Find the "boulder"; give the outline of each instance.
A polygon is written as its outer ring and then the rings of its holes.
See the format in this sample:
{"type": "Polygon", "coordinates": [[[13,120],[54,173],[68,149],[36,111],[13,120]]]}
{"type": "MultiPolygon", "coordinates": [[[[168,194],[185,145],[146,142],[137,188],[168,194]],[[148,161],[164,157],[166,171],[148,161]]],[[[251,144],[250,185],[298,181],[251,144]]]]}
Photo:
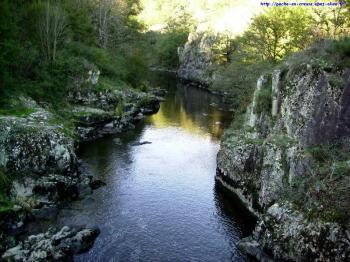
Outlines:
{"type": "Polygon", "coordinates": [[[6,261],[26,261],[30,262],[49,261],[73,261],[73,256],[87,251],[92,247],[96,238],[100,232],[98,228],[94,228],[70,227],[66,226],[58,231],[50,228],[46,233],[42,233],[37,235],[32,235],[13,248],[9,249],[2,255],[2,259],[6,261]]]}

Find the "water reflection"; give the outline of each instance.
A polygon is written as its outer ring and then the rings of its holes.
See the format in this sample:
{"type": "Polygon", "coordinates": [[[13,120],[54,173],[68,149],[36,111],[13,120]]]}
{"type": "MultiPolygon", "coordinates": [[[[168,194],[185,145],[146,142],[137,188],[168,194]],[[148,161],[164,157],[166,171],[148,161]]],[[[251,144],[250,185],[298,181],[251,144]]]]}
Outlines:
{"type": "Polygon", "coordinates": [[[166,100],[162,105],[158,113],[149,118],[150,123],[157,127],[164,127],[168,125],[175,124],[190,132],[205,135],[209,133],[215,138],[219,138],[230,123],[232,119],[232,115],[230,106],[222,101],[221,97],[213,95],[198,88],[192,87],[189,88],[183,84],[177,82],[177,88],[168,88],[169,92],[166,100]]]}
{"type": "Polygon", "coordinates": [[[57,224],[75,224],[98,225],[102,231],[94,246],[89,252],[77,257],[77,261],[246,261],[246,257],[237,250],[236,245],[239,238],[250,232],[244,212],[214,188],[214,179],[216,164],[216,155],[219,148],[218,138],[229,123],[232,115],[227,106],[220,99],[199,89],[185,87],[177,83],[175,77],[162,75],[162,78],[154,78],[152,82],[168,89],[168,94],[158,113],[138,124],[135,130],[118,136],[122,143],[115,143],[112,137],[107,137],[86,145],[82,149],[81,156],[88,172],[106,182],[106,186],[95,191],[93,195],[83,200],[73,203],[71,207],[61,212],[57,224]],[[149,141],[152,143],[140,146],[133,146],[134,141],[149,141]]]}

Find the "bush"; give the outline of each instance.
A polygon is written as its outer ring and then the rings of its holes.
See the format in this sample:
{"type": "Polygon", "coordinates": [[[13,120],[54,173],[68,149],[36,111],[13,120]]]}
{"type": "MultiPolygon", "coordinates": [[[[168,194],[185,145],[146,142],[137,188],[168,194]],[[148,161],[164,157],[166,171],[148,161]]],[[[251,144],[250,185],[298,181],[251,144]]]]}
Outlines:
{"type": "Polygon", "coordinates": [[[328,222],[333,222],[346,223],[350,222],[350,166],[348,160],[349,150],[340,147],[336,145],[330,146],[320,146],[308,148],[304,152],[310,155],[314,161],[310,169],[310,172],[304,176],[297,178],[291,186],[286,195],[288,201],[294,203],[296,207],[304,212],[310,220],[320,218],[328,222]]]}
{"type": "Polygon", "coordinates": [[[334,47],[335,51],[341,53],[346,56],[350,56],[350,37],[344,37],[339,40],[334,42],[334,47]]]}
{"type": "Polygon", "coordinates": [[[266,113],[271,112],[272,106],[272,88],[270,87],[265,87],[258,91],[256,98],[256,106],[254,109],[256,114],[260,114],[264,112],[266,113]]]}

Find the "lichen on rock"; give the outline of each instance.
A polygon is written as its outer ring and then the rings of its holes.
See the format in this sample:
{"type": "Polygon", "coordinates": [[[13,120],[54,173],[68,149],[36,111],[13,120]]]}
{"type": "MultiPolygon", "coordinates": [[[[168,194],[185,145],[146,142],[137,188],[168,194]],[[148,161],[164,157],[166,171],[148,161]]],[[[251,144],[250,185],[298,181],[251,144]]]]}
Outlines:
{"type": "Polygon", "coordinates": [[[305,261],[309,259],[316,261],[347,261],[350,257],[349,227],[345,214],[346,201],[350,206],[350,198],[346,190],[350,190],[348,185],[350,168],[346,166],[346,142],[350,136],[348,108],[350,104],[348,93],[350,89],[350,70],[346,68],[336,69],[332,74],[345,80],[336,89],[330,82],[329,72],[309,64],[294,65],[288,62],[284,68],[276,70],[269,75],[260,76],[252,101],[248,108],[243,129],[236,131],[229,130],[223,139],[217,161],[217,184],[225,187],[238,196],[259,219],[251,244],[241,245],[249,248],[253,253],[262,255],[256,251],[257,245],[273,254],[275,259],[280,260],[305,261]],[[328,155],[316,156],[324,152],[317,148],[338,148],[333,152],[325,149],[328,155]],[[270,95],[259,99],[260,93],[269,88],[270,95]],[[297,191],[298,183],[304,183],[303,192],[297,191]],[[305,197],[308,201],[298,206],[298,202],[303,202],[297,197],[305,197]],[[336,213],[335,206],[339,206],[342,218],[336,213]],[[331,189],[321,189],[322,183],[326,183],[331,189]],[[306,210],[310,201],[313,201],[311,210],[306,210]],[[315,147],[314,154],[306,153],[315,147]],[[337,182],[329,178],[337,175],[337,182]],[[319,183],[318,187],[312,183],[319,183]]]}
{"type": "Polygon", "coordinates": [[[36,235],[32,235],[18,245],[8,250],[2,255],[2,259],[6,261],[26,261],[30,262],[45,261],[72,261],[73,255],[81,253],[89,249],[93,245],[96,238],[99,234],[99,230],[95,228],[87,228],[77,227],[73,228],[66,226],[58,230],[51,229],[46,232],[36,235]]]}

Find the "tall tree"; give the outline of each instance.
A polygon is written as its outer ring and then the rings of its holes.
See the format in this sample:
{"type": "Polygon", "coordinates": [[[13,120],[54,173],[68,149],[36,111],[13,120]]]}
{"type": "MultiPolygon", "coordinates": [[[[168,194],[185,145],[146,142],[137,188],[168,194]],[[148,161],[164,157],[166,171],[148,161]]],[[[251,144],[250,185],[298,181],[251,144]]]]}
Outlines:
{"type": "Polygon", "coordinates": [[[45,56],[48,61],[55,62],[58,47],[62,44],[68,24],[67,18],[65,12],[61,6],[59,2],[55,1],[52,2],[49,0],[44,4],[39,3],[44,6],[42,12],[39,18],[39,31],[42,49],[45,56]]]}
{"type": "Polygon", "coordinates": [[[269,60],[273,62],[276,62],[283,58],[283,56],[291,52],[296,51],[305,47],[311,42],[311,17],[304,8],[280,8],[273,8],[266,12],[254,18],[251,25],[246,33],[244,38],[247,45],[251,47],[253,52],[261,56],[262,60],[269,60]]]}

